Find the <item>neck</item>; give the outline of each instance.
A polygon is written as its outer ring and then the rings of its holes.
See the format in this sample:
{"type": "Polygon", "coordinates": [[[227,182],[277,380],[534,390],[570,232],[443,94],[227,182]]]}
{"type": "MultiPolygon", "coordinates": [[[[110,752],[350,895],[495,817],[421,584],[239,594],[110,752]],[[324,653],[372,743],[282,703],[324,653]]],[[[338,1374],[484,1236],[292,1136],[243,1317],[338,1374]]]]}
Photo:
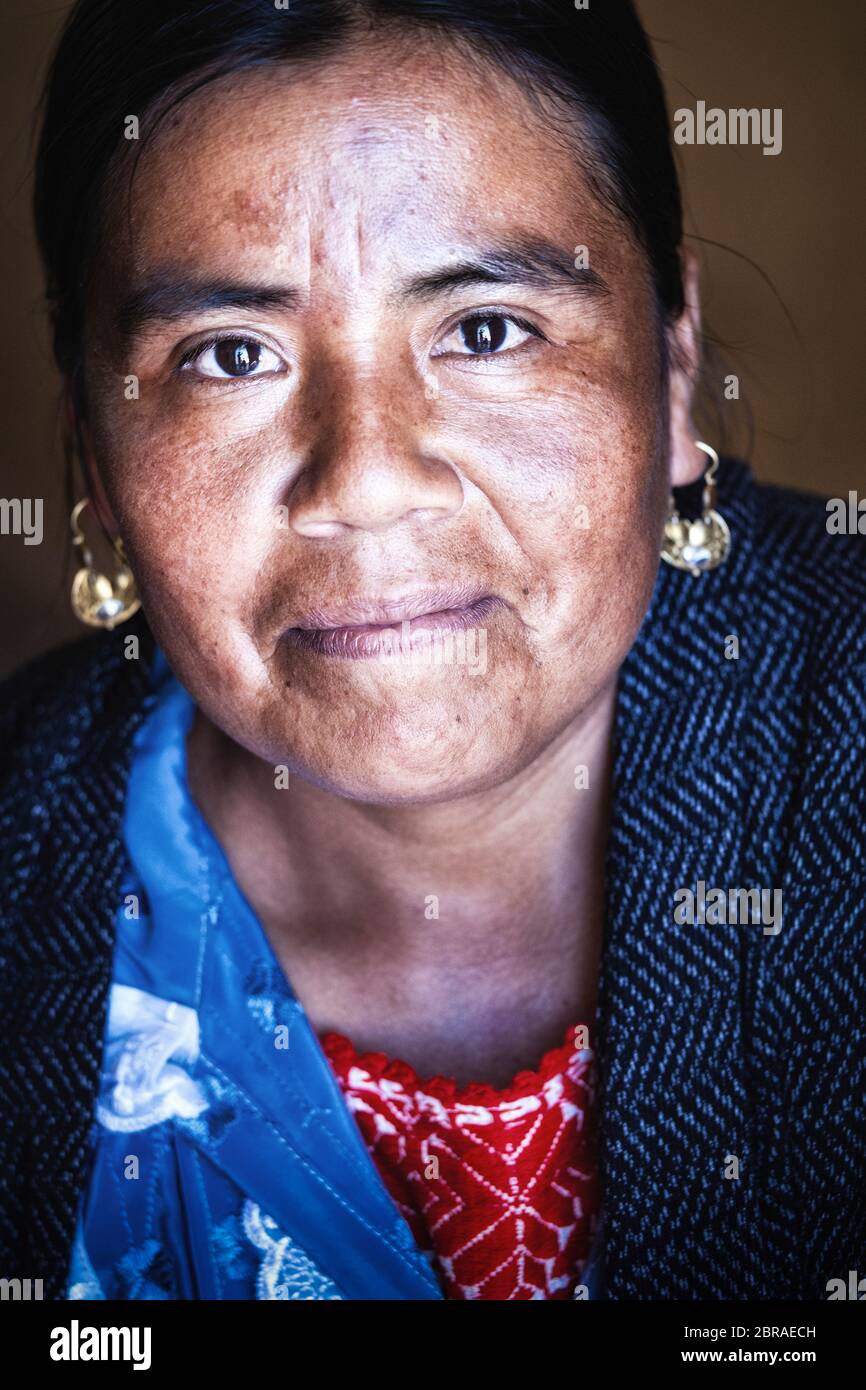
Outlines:
{"type": "Polygon", "coordinates": [[[294,775],[289,789],[275,794],[272,768],[229,739],[199,713],[189,739],[190,789],[222,844],[249,899],[281,935],[303,929],[304,918],[328,941],[362,949],[372,932],[379,949],[400,950],[419,945],[418,922],[443,919],[472,921],[472,934],[482,950],[486,928],[513,939],[525,908],[534,918],[547,911],[557,918],[564,902],[574,904],[589,889],[603,857],[607,826],[610,741],[616,690],[612,685],[528,767],[501,786],[453,801],[416,805],[374,805],[340,797],[294,775]]]}
{"type": "Polygon", "coordinates": [[[611,732],[616,695],[611,687],[518,776],[490,791],[445,803],[382,807],[342,798],[295,777],[287,791],[274,792],[273,769],[230,742],[202,718],[189,736],[190,784],[314,1029],[345,1032],[360,1049],[382,1051],[411,1063],[420,1072],[505,1085],[520,1068],[534,1068],[545,1051],[561,1042],[568,1024],[594,1020],[604,912],[604,854],[607,841],[611,732]],[[588,771],[575,786],[577,766],[588,771]]]}

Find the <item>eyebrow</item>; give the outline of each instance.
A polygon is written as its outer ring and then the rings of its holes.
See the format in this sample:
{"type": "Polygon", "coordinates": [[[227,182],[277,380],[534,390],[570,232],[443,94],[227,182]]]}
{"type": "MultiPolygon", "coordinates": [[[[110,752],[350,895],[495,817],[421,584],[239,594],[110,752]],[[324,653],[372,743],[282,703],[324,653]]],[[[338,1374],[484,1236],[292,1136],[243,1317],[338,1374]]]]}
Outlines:
{"type": "Polygon", "coordinates": [[[404,283],[402,292],[408,297],[425,300],[452,289],[476,283],[507,284],[520,284],[543,289],[568,289],[589,297],[602,298],[610,295],[610,287],[594,267],[576,265],[576,249],[570,254],[551,242],[533,238],[502,239],[485,248],[470,259],[415,277],[404,283]]]}
{"type": "MultiPolygon", "coordinates": [[[[459,288],[476,284],[519,284],[547,290],[569,290],[590,298],[605,298],[611,293],[608,284],[593,267],[575,265],[575,258],[556,245],[543,240],[522,238],[497,241],[467,259],[408,278],[397,290],[394,297],[425,302],[459,288]]],[[[303,295],[298,287],[204,279],[170,272],[155,272],[125,296],[115,315],[116,326],[125,348],[149,327],[206,312],[227,308],[292,312],[300,306],[303,295]]]]}
{"type": "Polygon", "coordinates": [[[125,347],[151,326],[191,316],[195,314],[227,308],[289,311],[297,308],[301,301],[300,290],[290,286],[271,286],[207,280],[167,272],[154,274],[124,297],[115,315],[117,330],[125,347]]]}

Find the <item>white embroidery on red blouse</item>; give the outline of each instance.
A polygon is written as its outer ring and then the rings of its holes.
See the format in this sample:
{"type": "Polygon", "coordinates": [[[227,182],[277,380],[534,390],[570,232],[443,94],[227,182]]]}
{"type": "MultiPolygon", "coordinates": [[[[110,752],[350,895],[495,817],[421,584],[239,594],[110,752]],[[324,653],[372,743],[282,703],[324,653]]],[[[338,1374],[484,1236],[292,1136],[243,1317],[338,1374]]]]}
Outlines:
{"type": "Polygon", "coordinates": [[[450,1299],[570,1299],[590,1252],[598,1202],[598,1178],[587,1119],[594,1101],[593,1055],[588,1049],[562,1048],[546,1055],[537,1074],[522,1073],[502,1096],[518,1088],[520,1096],[496,1102],[492,1088],[469,1088],[469,1096],[441,1079],[421,1082],[409,1067],[376,1054],[358,1057],[348,1039],[333,1033],[322,1039],[349,1107],[393,1197],[422,1249],[432,1254],[450,1299]],[[473,1103],[479,1090],[487,1103],[473,1103]]]}

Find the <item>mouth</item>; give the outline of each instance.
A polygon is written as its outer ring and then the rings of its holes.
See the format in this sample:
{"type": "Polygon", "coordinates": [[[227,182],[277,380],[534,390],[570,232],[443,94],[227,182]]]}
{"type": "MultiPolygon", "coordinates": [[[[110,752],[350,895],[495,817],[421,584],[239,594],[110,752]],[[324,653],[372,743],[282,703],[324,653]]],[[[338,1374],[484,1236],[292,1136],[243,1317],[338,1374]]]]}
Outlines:
{"type": "Polygon", "coordinates": [[[426,590],[396,599],[353,599],[337,607],[313,611],[283,633],[283,639],[294,648],[324,656],[354,660],[411,655],[432,642],[484,625],[504,603],[498,596],[453,588],[446,590],[426,590]]]}

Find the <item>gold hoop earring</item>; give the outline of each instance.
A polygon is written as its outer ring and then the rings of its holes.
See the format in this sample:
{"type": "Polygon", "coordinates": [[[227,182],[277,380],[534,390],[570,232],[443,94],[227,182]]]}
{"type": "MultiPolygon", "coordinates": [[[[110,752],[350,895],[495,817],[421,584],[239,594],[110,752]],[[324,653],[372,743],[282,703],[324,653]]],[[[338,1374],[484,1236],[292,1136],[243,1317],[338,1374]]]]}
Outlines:
{"type": "Polygon", "coordinates": [[[119,538],[112,543],[118,559],[118,565],[113,575],[107,575],[95,568],[93,557],[79,523],[80,516],[91,500],[86,496],[75,505],[70,518],[73,547],[80,553],[81,565],[74,577],[71,590],[71,606],[76,617],[87,626],[110,630],[133,616],[141,606],[134,577],[128,564],[122,543],[119,538]]]}
{"type": "Polygon", "coordinates": [[[711,463],[705,473],[701,518],[691,521],[681,519],[672,495],[670,499],[670,513],[665,525],[661,555],[663,560],[677,568],[690,571],[695,576],[717,568],[727,560],[730,551],[731,535],[727,523],[715,508],[716,490],[715,478],[719,465],[719,456],[713,448],[702,441],[695,441],[696,447],[710,457],[711,463]]]}

